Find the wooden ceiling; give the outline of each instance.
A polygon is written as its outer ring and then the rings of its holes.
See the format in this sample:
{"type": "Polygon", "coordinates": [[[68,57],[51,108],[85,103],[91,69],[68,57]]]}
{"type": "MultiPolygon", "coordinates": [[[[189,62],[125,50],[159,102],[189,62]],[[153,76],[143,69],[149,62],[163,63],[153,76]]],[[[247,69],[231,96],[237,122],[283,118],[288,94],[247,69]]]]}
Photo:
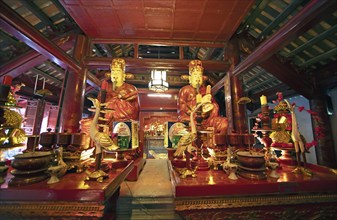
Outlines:
{"type": "Polygon", "coordinates": [[[134,84],[145,93],[151,70],[155,68],[167,69],[170,87],[177,90],[168,91],[174,93],[188,82],[180,80],[180,76],[188,73],[188,62],[193,59],[199,59],[203,61],[205,72],[209,79],[208,83],[212,85],[214,94],[223,99],[223,78],[226,74],[232,61],[226,56],[235,48],[240,55],[233,73],[242,80],[245,94],[255,99],[263,93],[272,98],[278,90],[288,96],[299,94],[311,99],[317,88],[326,90],[337,85],[336,60],[337,19],[336,0],[256,0],[107,0],[0,0],[1,25],[0,38],[1,51],[0,58],[0,81],[4,75],[13,75],[15,82],[24,82],[27,86],[21,95],[32,96],[32,90],[37,74],[40,79],[45,78],[47,86],[55,92],[48,100],[57,104],[66,69],[79,69],[84,65],[89,68],[87,94],[96,93],[113,57],[125,58],[127,65],[127,72],[133,73],[135,77],[127,82],[134,84]],[[91,51],[82,64],[72,57],[74,42],[77,34],[88,36],[91,42],[91,51]]]}
{"type": "Polygon", "coordinates": [[[145,39],[158,40],[156,39],[199,41],[218,42],[226,42],[232,37],[244,17],[248,12],[255,0],[232,0],[228,1],[218,0],[197,0],[193,1],[187,0],[163,0],[159,1],[149,0],[111,0],[89,1],[72,1],[62,0],[60,1],[69,14],[81,28],[87,36],[94,38],[145,39]]]}

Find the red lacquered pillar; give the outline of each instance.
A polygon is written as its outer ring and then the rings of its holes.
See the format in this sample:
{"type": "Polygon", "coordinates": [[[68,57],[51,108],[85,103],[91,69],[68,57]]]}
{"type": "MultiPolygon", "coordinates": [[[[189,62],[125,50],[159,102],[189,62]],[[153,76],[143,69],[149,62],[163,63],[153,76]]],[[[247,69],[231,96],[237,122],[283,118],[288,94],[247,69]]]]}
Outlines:
{"type": "Polygon", "coordinates": [[[310,108],[316,114],[312,114],[312,120],[314,131],[314,136],[315,140],[318,140],[318,146],[315,147],[317,159],[317,164],[333,168],[337,168],[337,165],[334,146],[331,127],[330,120],[326,110],[326,104],[322,95],[321,94],[321,98],[315,98],[310,100],[310,108]],[[323,135],[319,132],[322,131],[323,135]]]}
{"type": "Polygon", "coordinates": [[[234,129],[237,133],[242,134],[246,132],[247,130],[246,114],[245,110],[245,106],[241,104],[238,104],[238,100],[242,97],[244,96],[244,94],[241,81],[235,76],[231,76],[232,92],[232,97],[233,103],[232,101],[233,111],[233,115],[234,129]]]}
{"type": "MultiPolygon", "coordinates": [[[[85,90],[87,70],[86,68],[83,68],[77,72],[71,71],[68,72],[63,87],[63,97],[61,97],[60,102],[61,111],[59,131],[61,132],[65,130],[68,132],[78,132],[80,126],[79,122],[82,118],[85,90]]],[[[81,62],[89,50],[89,41],[84,35],[79,35],[77,38],[75,47],[74,52],[74,58],[81,62]]]]}

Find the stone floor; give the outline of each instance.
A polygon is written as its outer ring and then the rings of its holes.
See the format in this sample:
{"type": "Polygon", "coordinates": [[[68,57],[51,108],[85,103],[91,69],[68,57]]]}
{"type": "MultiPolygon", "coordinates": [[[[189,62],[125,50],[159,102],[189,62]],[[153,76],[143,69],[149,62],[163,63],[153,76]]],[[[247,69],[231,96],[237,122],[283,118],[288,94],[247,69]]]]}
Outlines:
{"type": "Polygon", "coordinates": [[[168,219],[181,219],[174,211],[174,196],[168,170],[167,159],[147,159],[145,166],[137,181],[133,182],[128,181],[124,181],[121,186],[120,195],[117,205],[117,219],[168,219]]]}

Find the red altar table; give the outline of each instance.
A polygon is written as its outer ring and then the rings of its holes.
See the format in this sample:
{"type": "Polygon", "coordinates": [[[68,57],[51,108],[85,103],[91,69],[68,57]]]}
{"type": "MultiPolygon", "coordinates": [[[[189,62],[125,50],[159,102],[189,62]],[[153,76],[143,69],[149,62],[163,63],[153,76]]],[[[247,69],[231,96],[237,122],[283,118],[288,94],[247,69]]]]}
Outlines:
{"type": "Polygon", "coordinates": [[[175,191],[175,203],[176,211],[186,219],[288,219],[310,219],[316,217],[316,219],[336,219],[337,215],[337,175],[330,169],[323,167],[309,164],[308,166],[314,173],[312,177],[295,174],[291,172],[295,167],[284,165],[276,172],[280,175],[279,179],[268,178],[264,180],[253,180],[245,179],[241,177],[237,180],[230,180],[225,172],[216,170],[202,171],[197,171],[197,177],[180,178],[169,162],[171,180],[175,191]]]}
{"type": "Polygon", "coordinates": [[[119,195],[120,185],[135,166],[132,161],[124,167],[109,171],[109,178],[104,179],[102,183],[90,180],[90,181],[85,180],[87,173],[69,173],[62,177],[58,183],[52,184],[47,184],[47,180],[37,183],[18,187],[8,186],[8,182],[13,176],[8,172],[6,182],[1,185],[0,192],[0,218],[7,219],[17,218],[21,219],[26,218],[32,219],[33,218],[59,218],[63,219],[67,218],[76,219],[74,218],[89,219],[113,219],[116,206],[116,201],[119,195]]]}

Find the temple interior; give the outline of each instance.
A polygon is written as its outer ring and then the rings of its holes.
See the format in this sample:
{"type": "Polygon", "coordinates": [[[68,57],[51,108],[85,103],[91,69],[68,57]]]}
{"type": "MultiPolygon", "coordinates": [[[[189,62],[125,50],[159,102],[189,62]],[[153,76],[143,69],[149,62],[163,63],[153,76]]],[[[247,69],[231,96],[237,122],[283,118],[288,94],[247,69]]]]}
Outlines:
{"type": "Polygon", "coordinates": [[[0,0],[0,219],[289,219],[337,219],[337,0],[47,0],[0,0]]]}

